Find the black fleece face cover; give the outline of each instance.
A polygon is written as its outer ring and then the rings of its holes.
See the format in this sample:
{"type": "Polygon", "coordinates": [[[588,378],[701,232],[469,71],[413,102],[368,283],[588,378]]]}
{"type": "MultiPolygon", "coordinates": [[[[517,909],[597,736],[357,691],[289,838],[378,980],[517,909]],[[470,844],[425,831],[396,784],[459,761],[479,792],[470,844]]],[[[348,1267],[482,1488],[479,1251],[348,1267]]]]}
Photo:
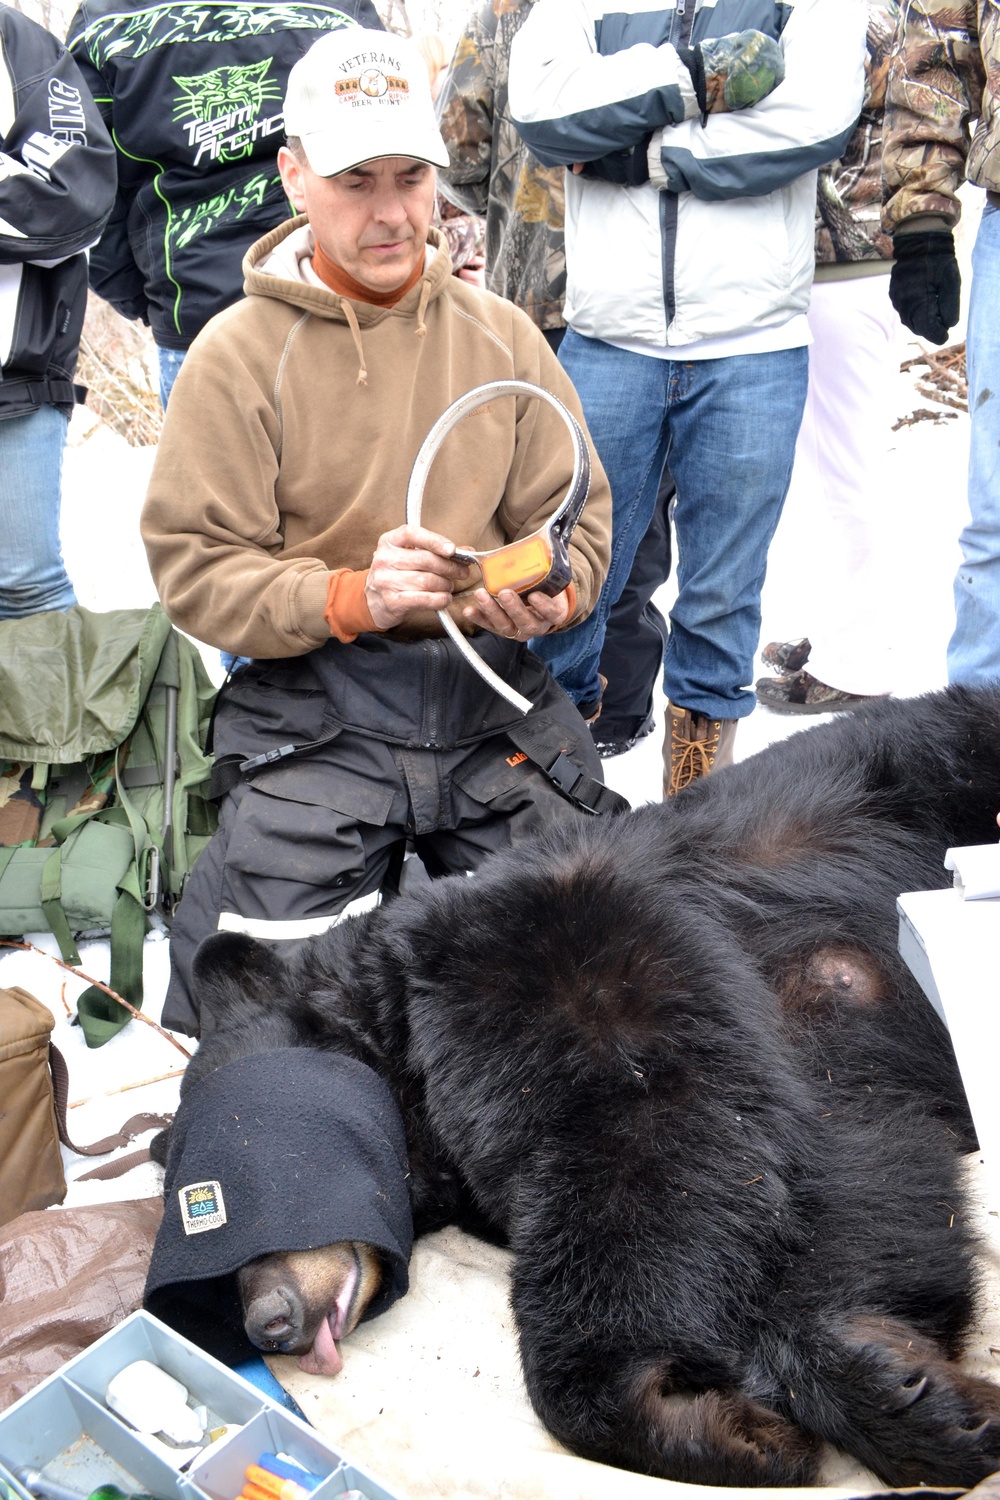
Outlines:
{"type": "Polygon", "coordinates": [[[373,1070],[350,1058],[306,1048],[287,1048],[239,1059],[213,1072],[183,1095],[171,1132],[164,1185],[164,1215],[154,1246],[144,1294],[144,1306],[155,1316],[224,1363],[234,1364],[256,1353],[244,1330],[234,1272],[255,1258],[275,1251],[313,1249],[344,1240],[366,1243],[380,1252],[387,1272],[366,1317],[383,1311],[406,1292],[412,1239],[405,1136],[398,1107],[388,1087],[373,1070]]]}

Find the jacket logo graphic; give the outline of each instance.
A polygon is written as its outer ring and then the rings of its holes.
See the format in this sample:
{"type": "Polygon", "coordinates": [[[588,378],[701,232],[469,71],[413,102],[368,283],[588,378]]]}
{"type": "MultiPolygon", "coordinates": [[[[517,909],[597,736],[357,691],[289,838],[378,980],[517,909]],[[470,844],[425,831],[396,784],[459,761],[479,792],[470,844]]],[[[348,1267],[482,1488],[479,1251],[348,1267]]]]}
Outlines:
{"type": "Polygon", "coordinates": [[[49,134],[68,145],[74,144],[87,145],[86,119],[79,89],[57,78],[49,80],[48,90],[49,134]]]}
{"type": "MultiPolygon", "coordinates": [[[[71,142],[60,140],[39,131],[34,131],[28,137],[22,146],[20,154],[24,169],[44,181],[49,182],[51,178],[51,170],[62,156],[71,148],[71,142]]],[[[3,176],[14,175],[22,169],[16,158],[7,160],[3,176]]]]}
{"type": "Polygon", "coordinates": [[[227,164],[250,157],[255,141],[283,130],[283,112],[258,118],[265,103],[283,98],[279,81],[267,76],[274,59],[267,58],[258,63],[247,66],[223,66],[203,74],[172,79],[182,91],[174,103],[174,119],[185,123],[188,143],[195,151],[194,165],[198,165],[204,156],[227,164]]]}
{"type": "Polygon", "coordinates": [[[178,212],[168,228],[169,243],[175,250],[182,249],[203,234],[211,232],[220,224],[237,222],[261,207],[269,191],[275,192],[280,189],[281,176],[258,173],[224,192],[183,208],[178,212]]]}
{"type": "Polygon", "coordinates": [[[189,1185],[180,1189],[178,1193],[182,1223],[186,1235],[190,1235],[221,1227],[226,1224],[227,1218],[220,1182],[212,1180],[189,1185]]]}
{"type": "Polygon", "coordinates": [[[322,31],[342,29],[353,23],[354,17],[328,4],[281,2],[221,7],[194,0],[191,4],[157,5],[142,8],[131,14],[121,7],[89,24],[71,43],[71,51],[81,49],[99,70],[115,56],[140,58],[161,46],[189,43],[229,43],[242,36],[265,36],[297,29],[322,31]]]}

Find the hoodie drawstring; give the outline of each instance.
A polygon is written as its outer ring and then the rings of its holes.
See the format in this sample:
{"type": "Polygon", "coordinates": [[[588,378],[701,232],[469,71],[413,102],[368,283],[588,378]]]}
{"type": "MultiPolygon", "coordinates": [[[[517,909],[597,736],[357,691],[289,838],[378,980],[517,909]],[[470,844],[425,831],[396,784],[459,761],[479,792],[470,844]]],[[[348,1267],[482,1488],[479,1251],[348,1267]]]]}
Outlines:
{"type": "Polygon", "coordinates": [[[355,311],[348,299],[342,297],[340,300],[345,319],[350,329],[359,360],[359,369],[355,384],[362,386],[367,384],[367,375],[360,329],[355,311]]]}
{"type": "MultiPolygon", "coordinates": [[[[359,367],[356,385],[367,385],[367,373],[360,327],[353,307],[347,298],[341,297],[340,301],[345,319],[350,329],[359,361],[359,367]]],[[[424,338],[427,332],[425,317],[426,310],[432,291],[430,280],[426,276],[422,282],[418,305],[416,335],[424,338]]]]}
{"type": "Polygon", "coordinates": [[[417,325],[416,332],[418,337],[425,337],[427,330],[424,319],[428,302],[431,294],[431,283],[429,278],[425,276],[421,284],[421,289],[417,312],[417,325]]]}

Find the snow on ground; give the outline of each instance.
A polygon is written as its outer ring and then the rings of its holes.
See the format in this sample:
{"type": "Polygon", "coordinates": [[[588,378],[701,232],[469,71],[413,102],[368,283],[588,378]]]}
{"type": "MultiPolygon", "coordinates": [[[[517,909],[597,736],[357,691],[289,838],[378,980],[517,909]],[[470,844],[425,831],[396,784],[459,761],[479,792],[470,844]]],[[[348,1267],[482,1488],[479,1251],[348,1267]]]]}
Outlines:
{"type": "MultiPolygon", "coordinates": [[[[883,503],[888,539],[883,579],[894,692],[906,696],[937,688],[945,682],[945,649],[952,622],[951,585],[958,559],[957,538],[966,514],[965,487],[968,417],[963,415],[939,425],[922,420],[893,434],[887,421],[883,503]]],[[[138,521],[153,451],[131,448],[82,410],[74,419],[64,465],[63,535],[66,561],[82,604],[94,610],[148,606],[156,598],[138,531],[138,521]]],[[[19,984],[50,1006],[56,1021],[54,1039],[67,1058],[70,1074],[70,1134],[82,1142],[98,1139],[139,1111],[172,1109],[185,1056],[153,1029],[134,1022],[101,1050],[89,1052],[67,1012],[86,985],[40,954],[0,950],[0,985],[19,984]]],[[[808,635],[808,580],[825,562],[809,548],[809,496],[798,494],[794,487],[774,544],[764,596],[762,642],[808,635]]],[[[660,799],[662,727],[625,755],[605,763],[606,780],[635,804],[660,799]]],[[[66,1153],[70,1205],[153,1195],[160,1191],[159,1170],[147,1164],[112,1182],[77,1183],[94,1161],[66,1153]]],[[[735,747],[738,760],[789,734],[827,721],[830,716],[786,716],[759,709],[740,725],[735,747]]],[[[145,943],[146,1013],[158,1020],[167,976],[168,944],[153,934],[145,943]]],[[[901,374],[887,402],[892,421],[929,403],[914,390],[915,374],[901,374]]],[[[107,979],[107,942],[81,944],[82,971],[99,979],[107,979]]],[[[206,665],[215,683],[223,678],[217,652],[204,647],[206,665]]],[[[43,935],[32,938],[47,954],[58,955],[53,938],[43,935]]],[[[657,601],[667,611],[673,592],[668,582],[657,601]]],[[[176,1039],[190,1050],[190,1039],[176,1039]]]]}

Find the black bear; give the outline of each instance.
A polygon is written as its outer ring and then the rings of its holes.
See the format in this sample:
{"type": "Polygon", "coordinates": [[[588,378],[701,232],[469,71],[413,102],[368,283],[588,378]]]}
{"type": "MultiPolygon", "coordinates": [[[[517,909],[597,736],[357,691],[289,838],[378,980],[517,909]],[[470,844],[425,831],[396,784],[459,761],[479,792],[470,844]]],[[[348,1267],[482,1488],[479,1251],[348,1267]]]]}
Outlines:
{"type": "MultiPolygon", "coordinates": [[[[890,1485],[971,1485],[1000,1467],[1000,1388],[964,1374],[956,1362],[976,1304],[976,1261],[960,1158],[975,1142],[948,1034],[897,955],[897,894],[946,884],[946,847],[996,841],[1000,790],[1000,691],[951,689],[917,699],[879,703],[783,742],[661,805],[578,825],[490,861],[473,879],[449,877],[307,942],[283,962],[276,949],[232,933],[208,938],[196,964],[205,1035],[186,1077],[183,1105],[220,1070],[274,1052],[287,1077],[303,1050],[361,1065],[390,1090],[402,1113],[415,1232],[454,1222],[505,1241],[513,1251],[512,1300],[528,1394],[542,1422],[568,1448],[590,1459],[680,1481],[721,1485],[813,1483],[823,1439],[849,1452],[890,1485]]],[[[263,1348],[300,1350],[346,1321],[290,1297],[257,1339],[263,1348]]]]}

